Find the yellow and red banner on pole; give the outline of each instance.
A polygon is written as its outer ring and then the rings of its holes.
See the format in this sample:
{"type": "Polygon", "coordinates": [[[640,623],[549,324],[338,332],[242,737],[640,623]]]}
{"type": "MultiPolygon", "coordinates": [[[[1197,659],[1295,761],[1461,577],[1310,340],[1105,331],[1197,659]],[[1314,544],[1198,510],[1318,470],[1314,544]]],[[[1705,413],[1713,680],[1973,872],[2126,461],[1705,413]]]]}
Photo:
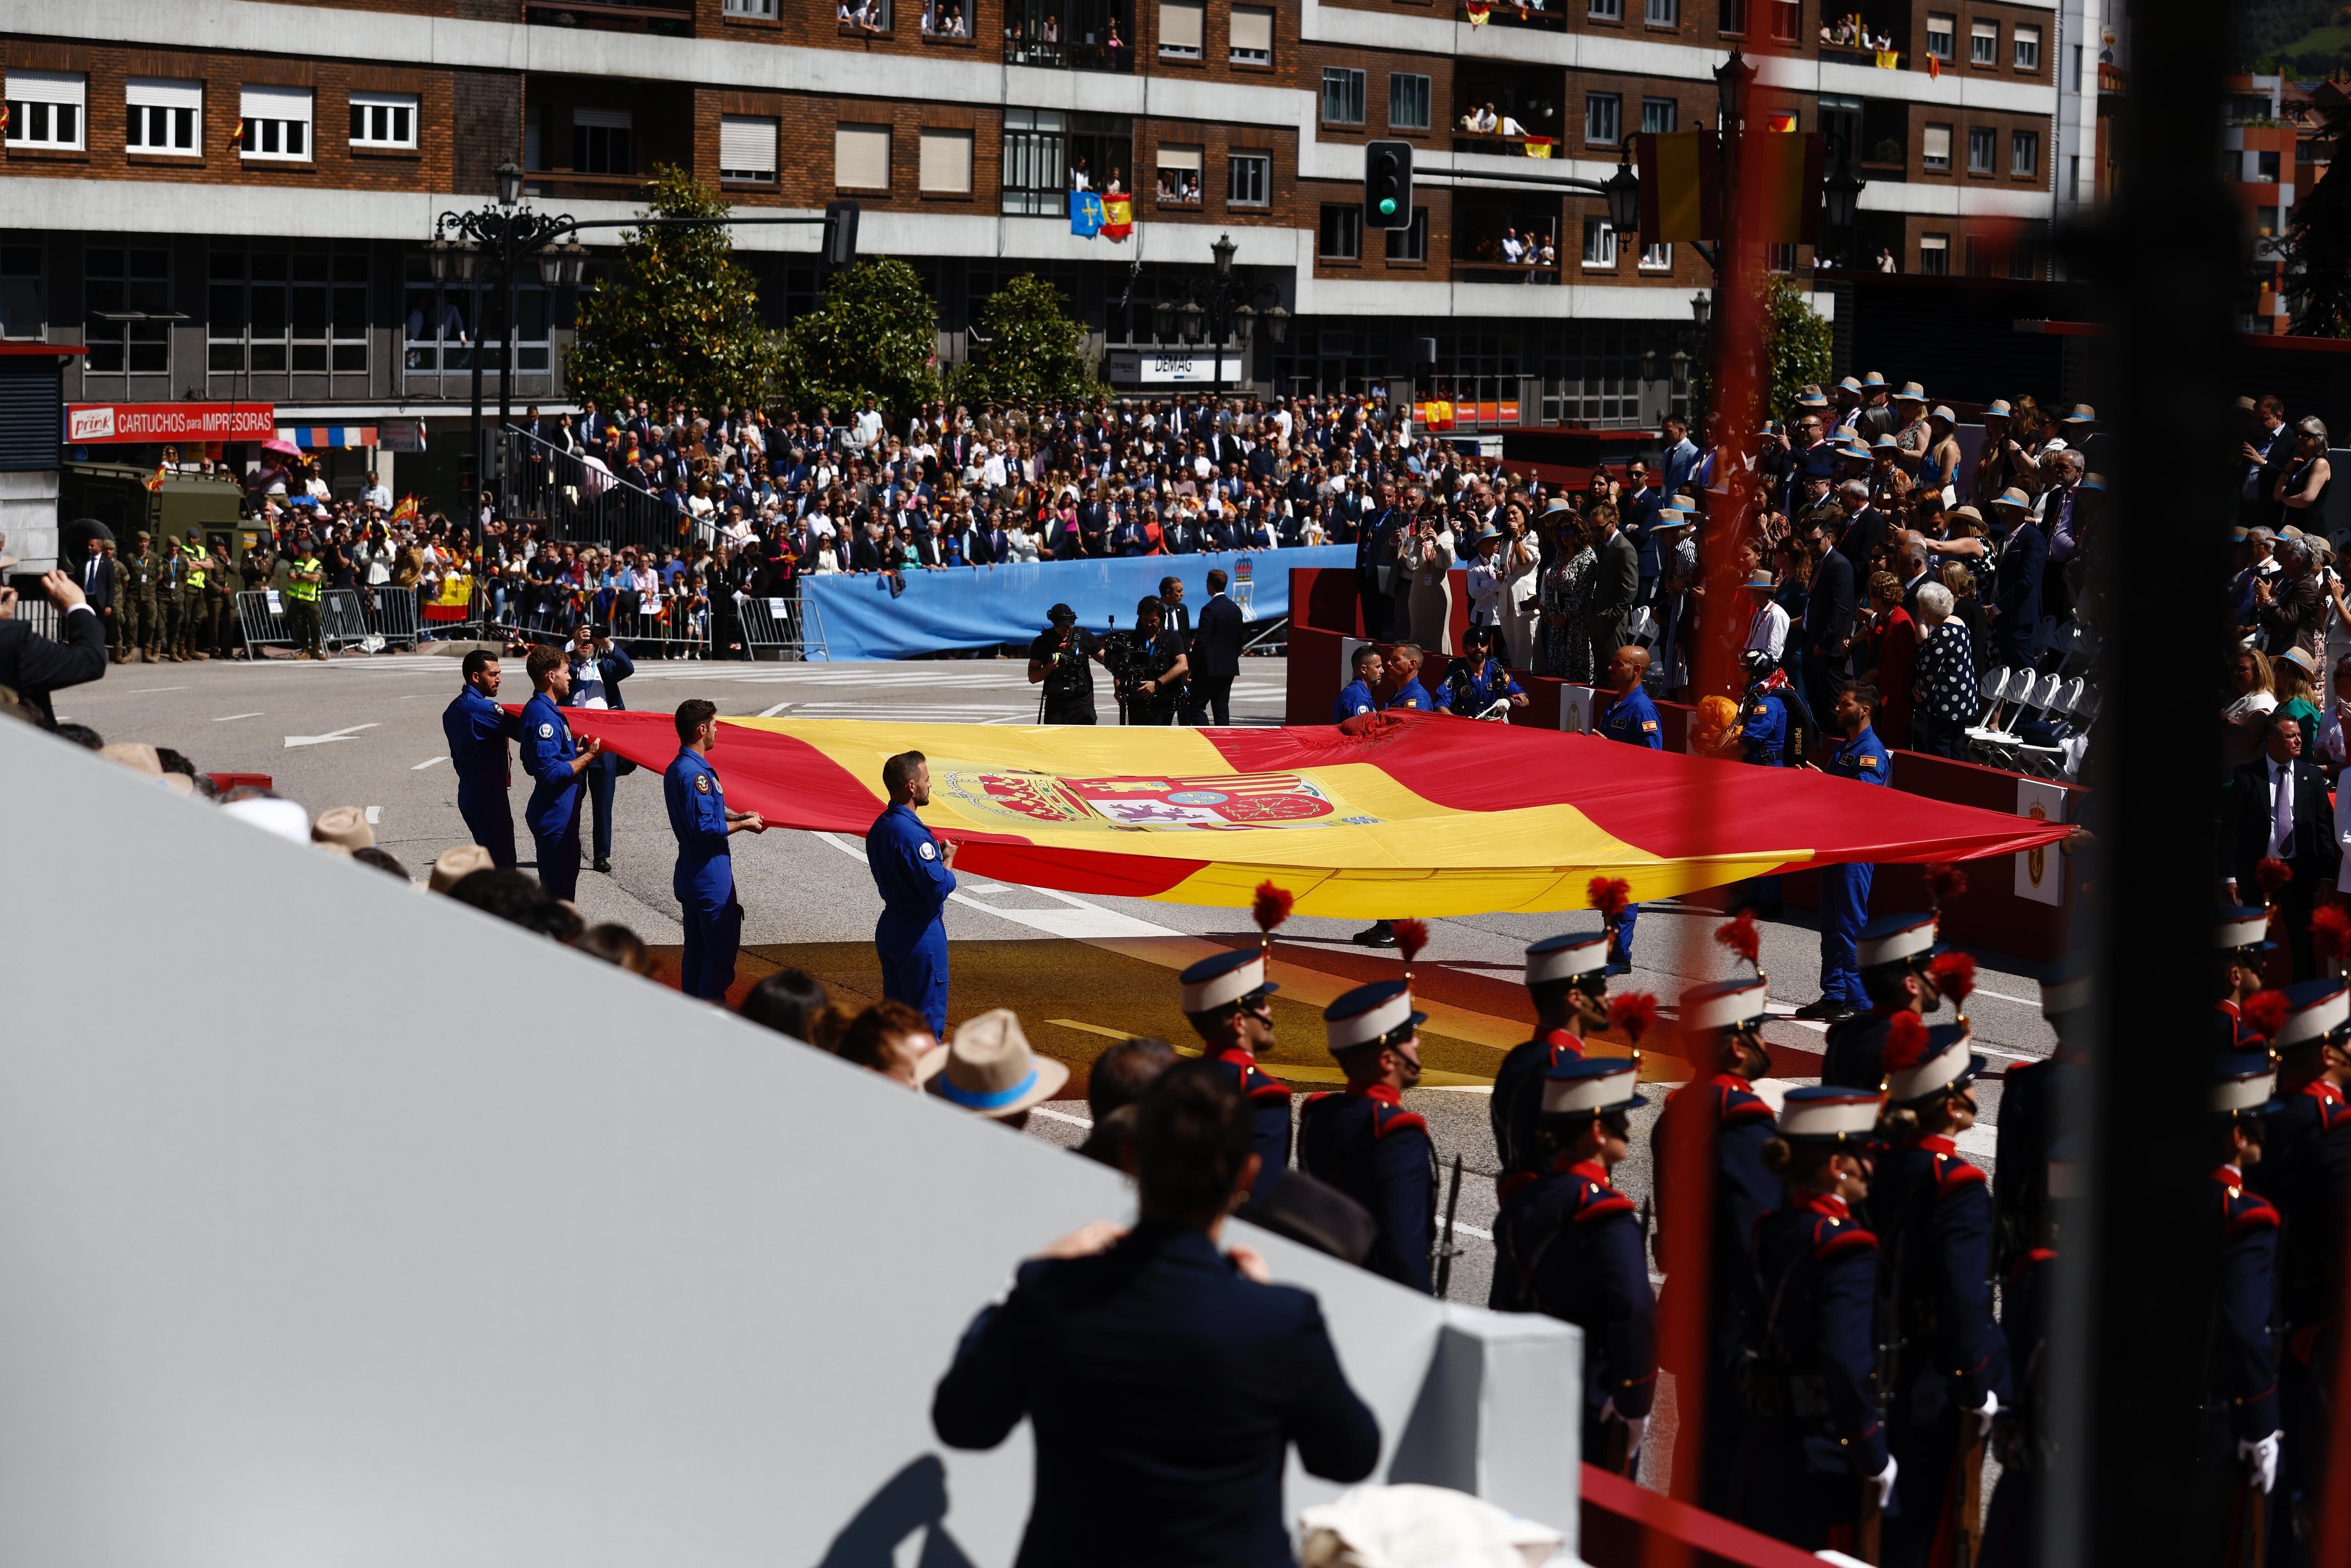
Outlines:
{"type": "MultiPolygon", "coordinates": [[[[1925,862],[2025,852],[2064,836],[2066,826],[1942,802],[1807,771],[1765,769],[1620,745],[1593,737],[1410,713],[1274,729],[1033,727],[724,717],[715,758],[732,808],[758,810],[774,825],[862,835],[888,803],[880,780],[886,758],[913,748],[927,755],[934,794],[922,820],[959,846],[957,869],[1031,886],[1223,907],[1245,907],[1266,879],[1294,894],[1298,913],[1354,919],[1587,908],[1593,877],[1625,878],[1636,901],[1669,897],[1782,869],[1834,862],[1925,862]]],[[[664,768],[679,749],[669,715],[569,709],[573,727],[643,768],[664,768]]]]}
{"type": "MultiPolygon", "coordinates": [[[[1666,133],[1644,133],[1635,138],[1635,157],[1641,175],[1639,232],[1644,244],[1719,241],[1723,148],[1714,130],[1666,133]]],[[[1753,136],[1738,177],[1742,181],[1741,200],[1754,203],[1759,221],[1750,238],[1767,244],[1817,243],[1824,166],[1824,141],[1818,133],[1795,134],[1773,129],[1753,136]]]]}

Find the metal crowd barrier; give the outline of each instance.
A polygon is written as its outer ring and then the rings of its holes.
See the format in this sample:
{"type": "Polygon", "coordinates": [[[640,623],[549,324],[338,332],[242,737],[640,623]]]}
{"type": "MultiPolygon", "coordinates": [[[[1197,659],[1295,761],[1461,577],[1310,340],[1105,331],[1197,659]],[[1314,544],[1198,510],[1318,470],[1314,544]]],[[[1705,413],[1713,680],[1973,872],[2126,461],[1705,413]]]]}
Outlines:
{"type": "Polygon", "coordinates": [[[738,601],[743,643],[751,659],[771,657],[784,661],[806,660],[810,644],[803,618],[810,603],[796,597],[747,598],[738,601]]]}
{"type": "Polygon", "coordinates": [[[710,617],[707,610],[689,612],[672,602],[664,612],[647,612],[617,609],[601,617],[565,605],[535,607],[515,617],[510,623],[514,633],[528,641],[566,643],[582,618],[591,618],[609,627],[611,638],[635,657],[678,658],[706,658],[710,656],[710,617]]]}
{"type": "Polygon", "coordinates": [[[241,591],[236,596],[236,609],[240,633],[249,660],[258,660],[260,648],[273,645],[293,647],[296,643],[284,612],[284,602],[277,590],[241,591]]]}

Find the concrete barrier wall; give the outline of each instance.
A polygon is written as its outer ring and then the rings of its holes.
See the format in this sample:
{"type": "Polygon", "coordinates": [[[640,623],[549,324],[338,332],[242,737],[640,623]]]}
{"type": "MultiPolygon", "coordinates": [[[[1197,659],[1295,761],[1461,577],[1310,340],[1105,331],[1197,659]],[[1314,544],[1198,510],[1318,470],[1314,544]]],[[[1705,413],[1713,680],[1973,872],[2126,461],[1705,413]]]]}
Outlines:
{"type": "MultiPolygon", "coordinates": [[[[0,776],[33,831],[12,835],[0,936],[11,991],[0,1073],[0,1562],[166,1568],[506,1568],[517,1563],[764,1568],[913,1561],[1008,1563],[1028,1509],[1027,1428],[990,1455],[946,1454],[928,1430],[930,1392],[966,1323],[1029,1250],[1091,1218],[1132,1214],[1120,1177],[366,868],[272,838],[24,726],[0,724],[0,776]]],[[[1577,1524],[1578,1335],[1568,1325],[1444,1305],[1242,1227],[1283,1280],[1317,1291],[1346,1369],[1383,1425],[1383,1479],[1449,1480],[1572,1532],[1577,1524]]],[[[1332,1493],[1292,1470],[1292,1512],[1332,1493]]]]}

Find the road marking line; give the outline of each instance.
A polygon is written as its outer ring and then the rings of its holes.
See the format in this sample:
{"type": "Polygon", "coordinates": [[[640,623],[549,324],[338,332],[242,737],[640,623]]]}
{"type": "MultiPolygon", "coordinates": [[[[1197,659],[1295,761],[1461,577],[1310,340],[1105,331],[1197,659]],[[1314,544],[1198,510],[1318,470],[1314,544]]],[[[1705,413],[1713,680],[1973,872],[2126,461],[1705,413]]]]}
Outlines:
{"type": "Polygon", "coordinates": [[[255,716],[266,716],[265,711],[257,710],[254,712],[243,713],[215,717],[212,722],[227,722],[255,716]]]}
{"type": "Polygon", "coordinates": [[[786,701],[774,706],[755,716],[761,718],[768,718],[779,716],[796,705],[790,701],[786,701]]]}
{"type": "Polygon", "coordinates": [[[351,738],[360,730],[380,727],[380,723],[372,721],[344,727],[326,734],[312,736],[288,736],[284,737],[284,746],[288,748],[336,742],[351,738]]]}
{"type": "Polygon", "coordinates": [[[365,808],[364,813],[365,821],[371,825],[380,823],[382,808],[379,805],[371,805],[365,808]]]}
{"type": "Polygon", "coordinates": [[[1029,1107],[1032,1113],[1089,1130],[1092,1129],[1093,1124],[1091,1120],[1054,1109],[1043,1104],[1029,1107]]]}
{"type": "Polygon", "coordinates": [[[451,760],[445,757],[434,757],[412,767],[411,771],[421,770],[451,760]]]}
{"type": "Polygon", "coordinates": [[[176,685],[172,687],[157,688],[143,688],[134,689],[127,695],[150,695],[187,690],[191,688],[184,685],[176,685]]]}
{"type": "Polygon", "coordinates": [[[1116,1040],[1123,1040],[1131,1037],[1128,1032],[1067,1019],[1051,1019],[1044,1021],[1050,1024],[1108,1038],[1116,1040]]]}

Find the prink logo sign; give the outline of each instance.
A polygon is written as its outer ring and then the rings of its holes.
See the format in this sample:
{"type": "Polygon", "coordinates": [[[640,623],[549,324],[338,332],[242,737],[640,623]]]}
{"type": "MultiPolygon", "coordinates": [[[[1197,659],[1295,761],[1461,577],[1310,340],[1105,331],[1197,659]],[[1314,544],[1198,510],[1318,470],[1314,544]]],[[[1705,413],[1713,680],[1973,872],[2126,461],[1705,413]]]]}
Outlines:
{"type": "Polygon", "coordinates": [[[69,410],[68,441],[73,444],[110,440],[115,433],[115,407],[110,404],[74,407],[69,410]]]}

